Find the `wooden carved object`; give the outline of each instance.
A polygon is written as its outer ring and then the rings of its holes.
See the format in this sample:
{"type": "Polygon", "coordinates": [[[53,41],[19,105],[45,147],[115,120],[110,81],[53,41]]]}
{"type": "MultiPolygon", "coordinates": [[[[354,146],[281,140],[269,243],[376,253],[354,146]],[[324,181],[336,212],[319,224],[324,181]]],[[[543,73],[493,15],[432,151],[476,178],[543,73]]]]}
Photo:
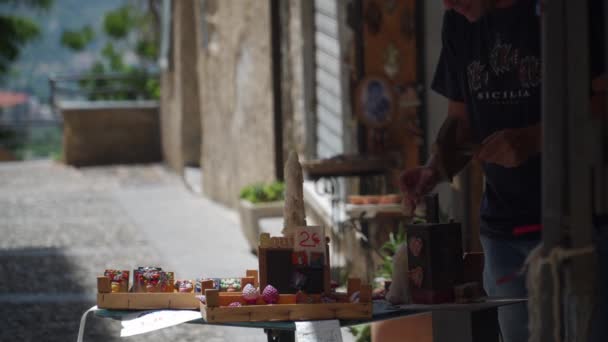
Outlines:
{"type": "MultiPolygon", "coordinates": [[[[434,224],[413,224],[405,226],[408,240],[407,256],[409,287],[412,303],[433,304],[445,302],[452,302],[454,298],[454,287],[462,282],[463,266],[461,232],[460,224],[456,223],[434,224]]],[[[391,291],[395,285],[393,280],[391,291]]]]}
{"type": "Polygon", "coordinates": [[[409,275],[408,268],[408,247],[407,243],[403,243],[398,249],[393,258],[393,272],[391,284],[387,294],[386,299],[393,304],[406,304],[410,303],[410,294],[408,276],[409,275]]]}
{"type": "Polygon", "coordinates": [[[285,180],[286,184],[285,188],[284,213],[284,227],[282,232],[285,237],[293,237],[293,228],[300,226],[306,226],[303,192],[303,179],[302,168],[296,152],[292,151],[290,153],[284,169],[285,180]]]}

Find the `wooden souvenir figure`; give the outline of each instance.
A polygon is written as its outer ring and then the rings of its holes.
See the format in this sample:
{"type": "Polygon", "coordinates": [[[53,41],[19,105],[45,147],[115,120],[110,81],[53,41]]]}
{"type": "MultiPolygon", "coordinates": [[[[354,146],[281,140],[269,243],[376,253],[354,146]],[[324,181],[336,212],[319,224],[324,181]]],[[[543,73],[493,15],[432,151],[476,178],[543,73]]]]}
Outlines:
{"type": "Polygon", "coordinates": [[[290,237],[293,235],[293,229],[296,227],[306,226],[303,192],[303,179],[302,168],[296,152],[292,151],[290,153],[284,169],[285,179],[286,184],[285,188],[284,213],[284,228],[282,232],[283,236],[290,237]]]}

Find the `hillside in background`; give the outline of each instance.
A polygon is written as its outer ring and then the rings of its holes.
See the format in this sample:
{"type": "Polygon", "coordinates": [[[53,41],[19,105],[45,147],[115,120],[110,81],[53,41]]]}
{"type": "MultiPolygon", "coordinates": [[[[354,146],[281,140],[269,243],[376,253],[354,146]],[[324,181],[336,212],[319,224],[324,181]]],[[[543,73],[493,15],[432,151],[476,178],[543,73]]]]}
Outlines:
{"type": "Polygon", "coordinates": [[[52,8],[48,11],[42,11],[5,5],[0,7],[0,11],[5,13],[10,12],[29,17],[38,23],[42,32],[41,37],[32,42],[22,49],[20,57],[12,66],[9,73],[0,80],[0,88],[5,90],[22,91],[39,98],[43,103],[48,101],[50,91],[48,77],[53,74],[76,73],[87,70],[98,57],[105,42],[101,31],[103,17],[106,12],[124,4],[128,0],[55,0],[52,8]],[[91,25],[96,31],[96,40],[83,52],[75,53],[62,46],[60,42],[62,32],[67,29],[79,29],[86,25],[91,25]]]}

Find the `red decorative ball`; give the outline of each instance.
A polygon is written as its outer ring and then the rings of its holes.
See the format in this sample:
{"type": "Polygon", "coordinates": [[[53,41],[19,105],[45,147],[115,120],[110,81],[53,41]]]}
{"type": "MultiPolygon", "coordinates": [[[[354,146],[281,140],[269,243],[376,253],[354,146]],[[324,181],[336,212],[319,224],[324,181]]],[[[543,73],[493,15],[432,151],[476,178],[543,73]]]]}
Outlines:
{"type": "Polygon", "coordinates": [[[264,289],[262,295],[265,302],[269,304],[275,304],[278,302],[279,298],[279,294],[278,290],[271,285],[267,285],[264,289]]]}

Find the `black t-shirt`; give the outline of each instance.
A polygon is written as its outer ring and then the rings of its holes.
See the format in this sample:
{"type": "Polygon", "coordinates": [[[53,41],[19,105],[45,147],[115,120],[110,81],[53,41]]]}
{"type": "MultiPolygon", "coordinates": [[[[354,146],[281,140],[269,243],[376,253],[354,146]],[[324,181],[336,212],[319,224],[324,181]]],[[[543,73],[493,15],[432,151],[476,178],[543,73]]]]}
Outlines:
{"type": "MultiPolygon", "coordinates": [[[[539,123],[541,115],[541,89],[540,18],[537,14],[536,1],[521,0],[511,7],[492,11],[473,24],[464,17],[453,11],[445,11],[442,36],[443,45],[438,65],[431,88],[453,101],[465,102],[470,118],[474,142],[479,143],[494,132],[510,128],[521,128],[539,123]]],[[[541,158],[539,154],[532,157],[516,168],[507,168],[491,163],[482,163],[486,178],[485,190],[480,209],[482,234],[500,237],[512,237],[513,228],[541,223],[541,158]]],[[[592,58],[592,65],[598,58],[596,53],[592,58]]]]}

